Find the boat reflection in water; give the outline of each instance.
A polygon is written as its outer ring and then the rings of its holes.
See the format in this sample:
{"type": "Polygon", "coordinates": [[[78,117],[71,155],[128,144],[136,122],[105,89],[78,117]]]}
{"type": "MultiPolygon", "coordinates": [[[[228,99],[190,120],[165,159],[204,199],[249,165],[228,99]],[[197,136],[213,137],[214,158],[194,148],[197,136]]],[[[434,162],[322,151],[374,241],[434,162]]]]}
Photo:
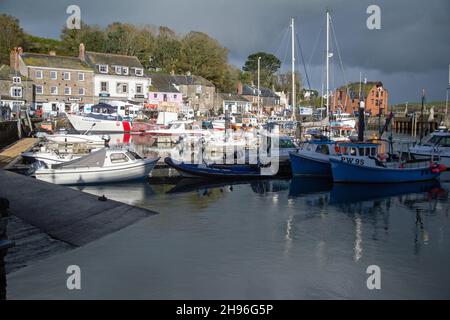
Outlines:
{"type": "Polygon", "coordinates": [[[77,190],[96,195],[101,196],[105,195],[109,199],[140,207],[148,207],[151,203],[151,199],[156,193],[151,185],[146,181],[136,181],[116,183],[112,183],[93,185],[84,185],[74,186],[73,188],[77,190]]]}
{"type": "Polygon", "coordinates": [[[205,193],[205,195],[209,189],[220,189],[223,191],[233,192],[235,186],[242,185],[249,185],[253,192],[259,194],[263,194],[283,191],[289,189],[289,180],[285,179],[278,180],[272,179],[246,180],[238,180],[234,181],[226,180],[216,180],[192,178],[183,178],[171,189],[166,193],[171,194],[194,192],[205,193]]]}
{"type": "Polygon", "coordinates": [[[373,184],[352,184],[334,183],[331,190],[330,199],[330,204],[336,204],[360,202],[379,199],[386,198],[408,194],[421,194],[430,192],[434,190],[442,189],[438,180],[431,180],[430,181],[387,184],[382,184],[374,186],[373,184]]]}

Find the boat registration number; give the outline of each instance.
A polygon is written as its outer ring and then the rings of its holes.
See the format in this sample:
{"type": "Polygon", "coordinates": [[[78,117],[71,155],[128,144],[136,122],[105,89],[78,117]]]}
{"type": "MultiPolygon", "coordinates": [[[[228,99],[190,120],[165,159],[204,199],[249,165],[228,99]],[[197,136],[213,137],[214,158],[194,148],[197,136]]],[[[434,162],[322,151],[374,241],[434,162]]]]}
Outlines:
{"type": "Polygon", "coordinates": [[[341,161],[344,162],[351,164],[360,165],[362,166],[366,164],[365,163],[364,159],[359,158],[345,157],[341,157],[341,161]]]}

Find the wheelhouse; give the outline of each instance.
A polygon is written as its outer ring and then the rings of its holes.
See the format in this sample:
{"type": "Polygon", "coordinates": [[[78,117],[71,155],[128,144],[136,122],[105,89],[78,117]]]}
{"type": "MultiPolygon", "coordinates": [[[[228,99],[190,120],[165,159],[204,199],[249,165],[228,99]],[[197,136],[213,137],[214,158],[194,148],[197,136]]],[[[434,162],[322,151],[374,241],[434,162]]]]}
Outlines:
{"type": "Polygon", "coordinates": [[[336,153],[347,156],[372,157],[376,157],[378,154],[378,150],[379,144],[371,143],[340,143],[336,145],[336,153]]]}

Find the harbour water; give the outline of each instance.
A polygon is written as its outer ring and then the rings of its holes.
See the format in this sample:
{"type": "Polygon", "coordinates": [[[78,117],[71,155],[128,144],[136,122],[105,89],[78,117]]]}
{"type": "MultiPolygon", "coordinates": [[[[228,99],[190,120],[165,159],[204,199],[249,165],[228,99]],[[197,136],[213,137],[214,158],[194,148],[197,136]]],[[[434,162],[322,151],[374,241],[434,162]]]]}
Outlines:
{"type": "Polygon", "coordinates": [[[447,268],[450,263],[450,205],[449,201],[450,175],[446,172],[439,181],[397,185],[344,185],[316,179],[266,180],[233,183],[217,182],[201,183],[195,180],[183,180],[176,184],[157,185],[143,182],[77,187],[83,191],[159,212],[158,214],[87,245],[49,258],[11,274],[8,280],[8,294],[10,298],[139,298],[162,299],[246,299],[395,298],[450,298],[450,275],[447,268]],[[82,271],[82,290],[67,290],[65,269],[72,264],[79,265],[82,271]],[[371,264],[381,268],[381,290],[369,290],[366,284],[369,275],[366,271],[371,264]]]}

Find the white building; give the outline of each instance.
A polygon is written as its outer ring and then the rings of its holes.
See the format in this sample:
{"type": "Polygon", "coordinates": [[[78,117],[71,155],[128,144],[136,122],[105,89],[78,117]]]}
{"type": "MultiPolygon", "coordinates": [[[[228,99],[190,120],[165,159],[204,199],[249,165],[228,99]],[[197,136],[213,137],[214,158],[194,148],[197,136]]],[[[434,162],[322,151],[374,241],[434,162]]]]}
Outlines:
{"type": "Polygon", "coordinates": [[[143,67],[137,57],[114,54],[90,52],[85,50],[84,45],[80,44],[79,58],[87,63],[94,71],[94,95],[98,102],[107,102],[111,100],[116,100],[125,101],[129,100],[137,102],[144,103],[148,94],[148,88],[152,81],[145,76],[143,67]]]}

